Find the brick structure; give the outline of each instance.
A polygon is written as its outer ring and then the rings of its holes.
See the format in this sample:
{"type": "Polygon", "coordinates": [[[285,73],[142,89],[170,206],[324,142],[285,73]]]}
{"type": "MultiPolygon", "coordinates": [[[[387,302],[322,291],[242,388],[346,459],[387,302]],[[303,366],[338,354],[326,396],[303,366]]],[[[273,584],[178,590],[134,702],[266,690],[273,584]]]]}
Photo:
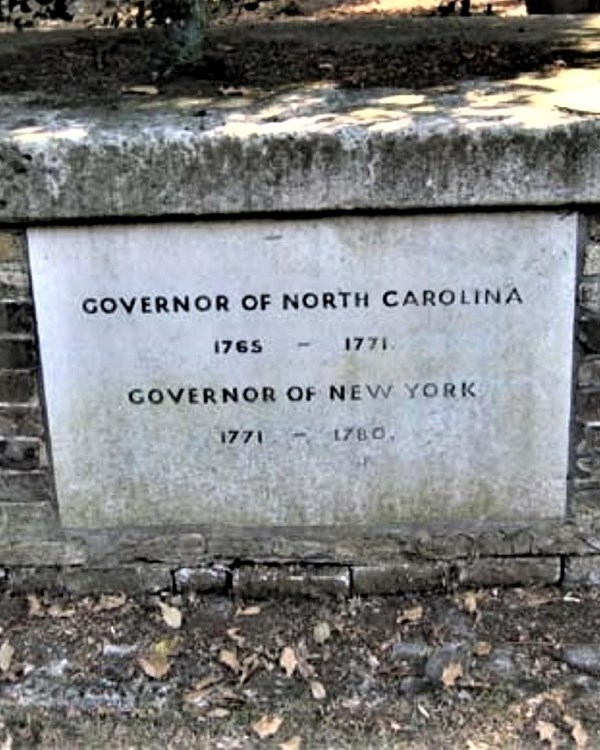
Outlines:
{"type": "Polygon", "coordinates": [[[442,587],[515,585],[520,583],[594,585],[600,580],[600,207],[600,129],[596,122],[576,117],[540,131],[485,122],[479,131],[465,129],[441,134],[437,121],[413,131],[365,129],[358,119],[326,133],[317,123],[312,131],[290,131],[291,125],[266,123],[247,112],[249,134],[233,135],[226,120],[215,122],[213,136],[191,131],[189,122],[150,120],[128,122],[103,131],[88,113],[89,139],[81,142],[68,135],[70,124],[45,115],[50,138],[20,142],[7,125],[0,138],[0,241],[0,583],[21,590],[55,589],[75,593],[114,590],[230,591],[237,595],[324,594],[339,596],[393,593],[442,587]],[[485,519],[453,524],[414,524],[367,527],[282,528],[190,527],[183,522],[168,528],[63,529],[53,483],[51,449],[44,413],[43,377],[40,370],[25,235],[28,224],[130,221],[188,216],[364,211],[517,210],[523,206],[562,208],[580,215],[581,255],[574,358],[576,388],[572,418],[572,490],[566,517],[536,522],[487,523],[485,519]]]}

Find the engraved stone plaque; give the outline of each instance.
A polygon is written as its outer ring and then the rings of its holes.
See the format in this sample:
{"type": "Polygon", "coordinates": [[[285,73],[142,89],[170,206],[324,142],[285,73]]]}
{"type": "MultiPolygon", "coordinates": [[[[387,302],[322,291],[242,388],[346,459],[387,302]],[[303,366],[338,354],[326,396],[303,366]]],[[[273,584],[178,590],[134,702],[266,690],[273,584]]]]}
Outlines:
{"type": "Polygon", "coordinates": [[[565,512],[569,450],[577,230],[575,215],[533,212],[242,220],[32,229],[28,235],[54,469],[62,521],[69,527],[112,527],[125,524],[311,525],[441,520],[510,520],[560,517],[565,512]]]}

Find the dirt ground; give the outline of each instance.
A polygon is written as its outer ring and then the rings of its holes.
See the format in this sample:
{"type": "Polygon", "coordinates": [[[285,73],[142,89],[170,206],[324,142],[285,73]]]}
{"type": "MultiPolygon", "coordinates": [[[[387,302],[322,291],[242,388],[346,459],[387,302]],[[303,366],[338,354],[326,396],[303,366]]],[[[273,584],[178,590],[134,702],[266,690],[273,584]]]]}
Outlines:
{"type": "Polygon", "coordinates": [[[518,749],[596,748],[600,746],[600,607],[597,592],[542,588],[459,592],[370,599],[237,601],[223,596],[152,596],[132,598],[124,595],[63,599],[18,595],[5,591],[0,601],[0,748],[184,748],[305,750],[309,748],[518,749]]]}
{"type": "Polygon", "coordinates": [[[599,16],[525,17],[522,3],[506,0],[493,4],[494,17],[483,13],[487,3],[473,1],[471,18],[440,17],[432,0],[416,7],[407,0],[304,0],[297,3],[300,15],[288,16],[281,12],[283,0],[263,0],[258,10],[214,19],[205,40],[203,57],[194,65],[176,65],[165,47],[163,30],[83,28],[101,23],[101,18],[83,14],[75,25],[49,26],[16,34],[7,23],[0,33],[0,93],[28,93],[57,106],[97,103],[117,108],[124,98],[135,96],[173,97],[206,95],[236,97],[318,81],[328,81],[343,87],[392,86],[412,89],[452,84],[473,77],[509,78],[525,71],[540,71],[550,75],[555,68],[597,66],[600,60],[599,16]]]}

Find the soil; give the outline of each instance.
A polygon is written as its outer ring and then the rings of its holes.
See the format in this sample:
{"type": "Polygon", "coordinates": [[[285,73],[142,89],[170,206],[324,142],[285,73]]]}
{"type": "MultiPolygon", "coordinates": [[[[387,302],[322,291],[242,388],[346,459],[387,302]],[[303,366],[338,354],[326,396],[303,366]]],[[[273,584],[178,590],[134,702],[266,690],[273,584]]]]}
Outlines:
{"type": "Polygon", "coordinates": [[[226,597],[110,596],[64,599],[4,592],[0,604],[0,747],[4,750],[24,748],[213,748],[220,750],[254,748],[307,749],[311,748],[514,749],[594,748],[600,746],[600,607],[597,592],[545,588],[435,593],[417,596],[342,600],[301,600],[237,601],[226,597]]]}
{"type": "Polygon", "coordinates": [[[600,61],[599,29],[596,16],[526,17],[520,4],[494,4],[494,16],[485,16],[482,5],[472,4],[472,17],[441,17],[435,7],[413,8],[403,0],[360,3],[356,0],[310,0],[295,4],[301,15],[290,17],[281,12],[281,0],[264,0],[255,12],[232,13],[214,20],[207,34],[201,59],[195,64],[177,65],[160,29],[88,28],[100,19],[83,15],[75,25],[50,26],[18,33],[7,28],[0,35],[0,93],[30,93],[60,106],[95,103],[117,106],[123,98],[131,95],[172,96],[240,96],[250,89],[268,91],[319,81],[329,81],[342,87],[388,87],[417,88],[448,85],[473,77],[510,78],[528,70],[549,73],[557,67],[597,67],[600,61]]]}

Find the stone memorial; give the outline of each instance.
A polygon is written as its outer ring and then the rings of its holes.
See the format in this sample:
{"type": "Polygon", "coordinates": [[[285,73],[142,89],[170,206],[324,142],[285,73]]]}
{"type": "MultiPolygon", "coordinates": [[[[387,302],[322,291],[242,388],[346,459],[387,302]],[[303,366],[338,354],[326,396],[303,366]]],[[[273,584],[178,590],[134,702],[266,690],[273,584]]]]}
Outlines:
{"type": "Polygon", "coordinates": [[[31,228],[28,240],[56,489],[62,521],[66,527],[190,524],[278,525],[379,524],[407,521],[488,520],[560,518],[565,514],[569,457],[578,216],[552,210],[404,216],[380,215],[31,228]]]}

